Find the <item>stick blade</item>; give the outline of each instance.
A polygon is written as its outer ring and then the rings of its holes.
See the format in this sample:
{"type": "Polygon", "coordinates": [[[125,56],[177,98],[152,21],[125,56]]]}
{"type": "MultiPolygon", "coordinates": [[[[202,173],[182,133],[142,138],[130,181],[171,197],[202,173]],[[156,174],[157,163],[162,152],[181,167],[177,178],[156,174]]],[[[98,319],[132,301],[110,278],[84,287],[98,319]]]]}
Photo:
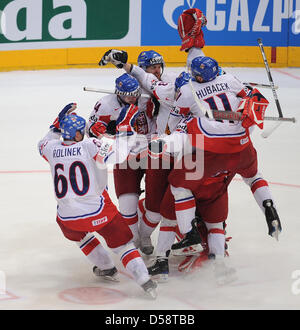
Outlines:
{"type": "Polygon", "coordinates": [[[271,127],[268,128],[264,130],[261,134],[262,137],[264,138],[268,138],[282,123],[283,122],[279,122],[277,123],[271,127]]]}

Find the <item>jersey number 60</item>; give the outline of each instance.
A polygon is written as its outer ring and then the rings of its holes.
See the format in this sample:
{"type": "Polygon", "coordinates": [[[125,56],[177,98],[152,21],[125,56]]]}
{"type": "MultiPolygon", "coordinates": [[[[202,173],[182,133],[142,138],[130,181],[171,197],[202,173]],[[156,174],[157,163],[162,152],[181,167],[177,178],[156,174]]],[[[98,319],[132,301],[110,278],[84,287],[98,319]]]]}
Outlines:
{"type": "Polygon", "coordinates": [[[69,169],[69,173],[68,178],[62,174],[58,174],[58,170],[64,171],[64,165],[60,163],[56,164],[55,167],[54,185],[56,197],[60,199],[65,196],[68,190],[69,182],[74,192],[74,193],[80,196],[85,195],[89,189],[90,183],[88,172],[85,166],[82,162],[76,161],[72,163],[69,169]],[[79,168],[82,178],[82,188],[80,189],[77,183],[76,172],[76,168],[79,168]]]}

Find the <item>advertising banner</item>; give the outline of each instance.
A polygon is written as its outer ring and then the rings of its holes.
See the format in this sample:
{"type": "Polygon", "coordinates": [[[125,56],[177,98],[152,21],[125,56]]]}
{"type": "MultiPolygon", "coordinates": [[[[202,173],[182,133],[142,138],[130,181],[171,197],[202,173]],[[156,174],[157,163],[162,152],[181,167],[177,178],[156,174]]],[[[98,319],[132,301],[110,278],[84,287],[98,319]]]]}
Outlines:
{"type": "Polygon", "coordinates": [[[74,47],[95,47],[119,45],[128,46],[136,46],[140,45],[140,34],[141,4],[140,0],[121,0],[105,1],[101,0],[97,1],[93,0],[0,0],[1,23],[0,44],[0,50],[29,49],[63,48],[74,47]]]}
{"type": "Polygon", "coordinates": [[[271,63],[280,66],[287,65],[300,66],[300,0],[110,0],[0,0],[0,69],[55,67],[83,65],[96,65],[100,53],[110,48],[130,49],[131,56],[135,59],[138,53],[147,48],[161,49],[165,55],[165,61],[179,64],[186,61],[183,53],[178,51],[181,42],[177,29],[178,18],[183,11],[190,8],[199,8],[207,16],[207,24],[203,29],[206,46],[205,53],[217,56],[224,63],[255,66],[261,64],[257,59],[257,39],[261,38],[266,49],[267,55],[272,57],[271,63]]]}
{"type": "Polygon", "coordinates": [[[155,1],[142,1],[142,22],[141,45],[178,45],[180,42],[177,30],[177,20],[182,11],[194,7],[198,8],[204,12],[207,18],[207,26],[203,28],[206,45],[222,46],[252,46],[257,45],[257,38],[262,38],[266,46],[278,47],[295,46],[300,46],[300,0],[157,0],[155,1]]]}

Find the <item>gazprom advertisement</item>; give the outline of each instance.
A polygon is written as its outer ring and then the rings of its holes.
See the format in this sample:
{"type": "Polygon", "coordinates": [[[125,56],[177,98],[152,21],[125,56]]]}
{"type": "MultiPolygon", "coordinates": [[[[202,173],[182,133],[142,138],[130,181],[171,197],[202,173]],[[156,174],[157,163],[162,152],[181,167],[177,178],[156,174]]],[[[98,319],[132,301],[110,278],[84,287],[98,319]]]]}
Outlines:
{"type": "Polygon", "coordinates": [[[203,11],[207,18],[207,26],[203,28],[206,45],[252,46],[257,45],[257,39],[262,38],[266,46],[300,46],[300,0],[159,0],[151,1],[144,0],[142,3],[142,22],[141,45],[179,45],[179,40],[177,30],[177,20],[182,11],[191,8],[198,8],[203,11]]]}
{"type": "Polygon", "coordinates": [[[186,9],[196,7],[203,11],[207,18],[207,26],[203,28],[205,36],[206,45],[250,46],[257,45],[257,38],[262,38],[265,46],[300,46],[300,0],[113,0],[109,1],[105,0],[0,0],[0,50],[56,48],[87,47],[149,46],[176,46],[181,44],[177,29],[177,21],[180,14],[186,9]]]}

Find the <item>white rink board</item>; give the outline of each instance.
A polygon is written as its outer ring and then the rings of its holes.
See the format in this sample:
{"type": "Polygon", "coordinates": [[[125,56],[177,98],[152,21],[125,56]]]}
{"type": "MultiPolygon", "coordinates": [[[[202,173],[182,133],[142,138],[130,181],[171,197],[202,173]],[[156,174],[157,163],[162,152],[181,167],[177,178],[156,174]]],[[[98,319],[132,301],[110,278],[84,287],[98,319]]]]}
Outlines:
{"type": "MultiPolygon", "coordinates": [[[[171,258],[169,283],[159,284],[157,301],[152,301],[145,298],[141,289],[128,277],[119,261],[114,257],[121,271],[119,283],[103,282],[93,276],[90,266],[76,245],[65,239],[55,221],[56,208],[50,174],[47,163],[39,156],[36,145],[63,106],[71,102],[78,102],[78,114],[87,117],[101,94],[83,92],[83,86],[110,89],[114,89],[114,79],[124,72],[114,69],[77,69],[50,71],[33,71],[0,73],[0,98],[2,131],[0,173],[0,219],[0,272],[5,275],[7,292],[0,294],[0,309],[105,309],[109,310],[160,309],[192,310],[203,309],[300,309],[300,280],[292,277],[296,270],[300,270],[300,223],[299,219],[300,183],[300,129],[299,125],[300,97],[300,69],[285,68],[272,70],[274,83],[280,87],[277,92],[285,117],[295,116],[298,120],[297,124],[284,123],[267,139],[262,138],[257,128],[253,135],[253,141],[259,155],[259,168],[269,182],[282,222],[283,230],[278,243],[268,236],[264,215],[256,204],[248,187],[238,178],[229,186],[230,209],[227,230],[228,235],[233,237],[229,244],[229,264],[237,269],[238,281],[220,288],[215,284],[208,266],[192,274],[186,275],[179,273],[175,267],[180,259],[171,258]],[[74,288],[80,293],[76,300],[70,294],[74,288]]],[[[223,68],[245,81],[268,83],[265,68],[223,68]]],[[[268,116],[278,115],[271,90],[261,89],[262,93],[270,100],[271,106],[267,112],[268,116]]],[[[113,187],[113,180],[110,174],[109,186],[111,195],[116,203],[113,187]]],[[[167,68],[180,73],[184,68],[167,68]]],[[[158,236],[156,230],[153,236],[154,242],[158,236]]],[[[273,124],[268,122],[266,127],[273,124]]]]}

